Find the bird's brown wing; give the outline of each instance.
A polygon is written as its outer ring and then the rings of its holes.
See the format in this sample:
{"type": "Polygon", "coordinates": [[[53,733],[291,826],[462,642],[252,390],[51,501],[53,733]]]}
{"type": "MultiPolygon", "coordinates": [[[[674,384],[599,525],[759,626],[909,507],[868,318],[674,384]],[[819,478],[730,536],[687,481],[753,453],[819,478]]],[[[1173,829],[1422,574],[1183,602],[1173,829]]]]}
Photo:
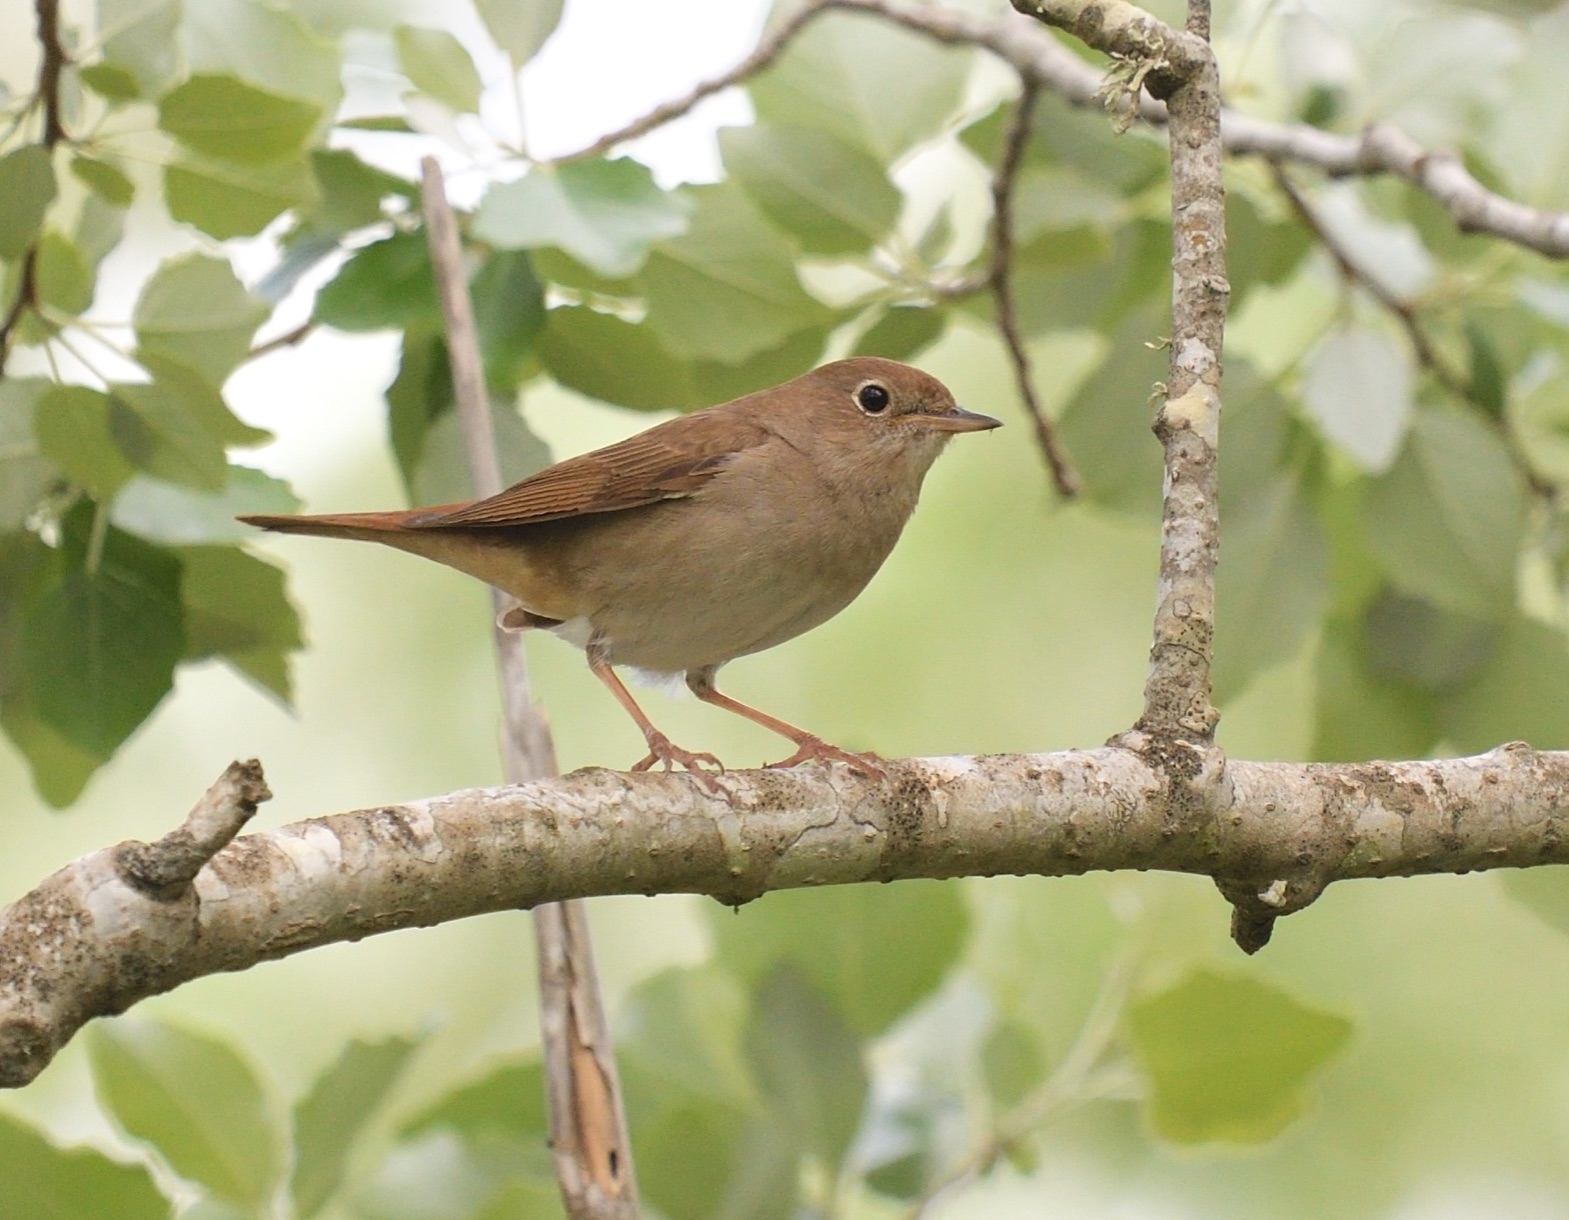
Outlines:
{"type": "Polygon", "coordinates": [[[491,497],[448,510],[411,514],[403,522],[410,528],[423,529],[508,527],[624,510],[691,495],[724,469],[736,453],[765,441],[771,433],[754,421],[730,412],[710,410],[674,419],[613,445],[553,465],[491,497]]]}

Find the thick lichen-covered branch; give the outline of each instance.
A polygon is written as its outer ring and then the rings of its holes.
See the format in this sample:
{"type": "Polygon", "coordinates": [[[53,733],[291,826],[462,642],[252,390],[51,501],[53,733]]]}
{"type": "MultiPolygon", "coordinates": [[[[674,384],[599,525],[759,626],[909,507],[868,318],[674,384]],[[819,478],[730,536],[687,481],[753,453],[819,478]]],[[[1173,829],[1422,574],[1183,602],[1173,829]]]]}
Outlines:
{"type": "Polygon", "coordinates": [[[1128,749],[891,762],[883,783],[857,777],[841,767],[726,773],[713,794],[690,777],[589,770],[533,784],[473,790],[311,820],[236,839],[217,853],[189,884],[157,896],[127,878],[112,847],[72,863],[0,912],[0,1084],[16,1087],[32,1079],[83,1024],[200,977],[386,931],[598,894],[700,893],[737,905],[770,890],[863,881],[1017,874],[1064,875],[1111,869],[1159,869],[1226,878],[1272,916],[1292,912],[1337,880],[1569,863],[1569,752],[1538,752],[1517,743],[1474,758],[1421,762],[1315,765],[1231,762],[1213,802],[1191,803],[1171,780],[1172,759],[1128,749]]]}

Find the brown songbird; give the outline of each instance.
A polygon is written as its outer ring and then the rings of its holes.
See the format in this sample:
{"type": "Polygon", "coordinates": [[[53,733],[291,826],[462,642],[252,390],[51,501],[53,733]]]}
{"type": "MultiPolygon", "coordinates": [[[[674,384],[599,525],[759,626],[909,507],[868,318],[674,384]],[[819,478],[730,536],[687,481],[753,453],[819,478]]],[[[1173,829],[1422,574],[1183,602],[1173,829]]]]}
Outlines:
{"type": "Polygon", "coordinates": [[[616,444],[558,463],[485,500],[406,511],[308,516],[247,516],[239,519],[271,530],[378,542],[441,562],[489,583],[518,601],[502,618],[504,628],[543,628],[586,650],[588,664],[642,729],[650,754],[633,768],[722,766],[714,756],[678,748],[650,722],[612,668],[618,664],[657,675],[681,675],[697,698],[741,715],[793,741],[797,750],[775,767],[816,759],[838,760],[875,777],[882,774],[873,757],[852,753],[720,693],[713,681],[723,663],[787,641],[833,617],[860,593],[888,556],[916,504],[925,473],[954,434],[996,428],[1000,421],[961,409],[941,382],[918,369],[882,358],[852,358],[831,363],[777,387],[665,422],[616,444]]]}

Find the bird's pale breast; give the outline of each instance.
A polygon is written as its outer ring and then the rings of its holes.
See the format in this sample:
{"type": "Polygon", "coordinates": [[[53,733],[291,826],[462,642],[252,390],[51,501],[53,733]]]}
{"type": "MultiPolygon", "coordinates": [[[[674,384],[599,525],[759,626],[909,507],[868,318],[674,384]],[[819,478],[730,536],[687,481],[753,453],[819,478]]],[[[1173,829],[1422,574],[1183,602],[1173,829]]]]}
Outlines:
{"type": "Polygon", "coordinates": [[[920,480],[895,471],[852,495],[834,488],[781,440],[745,455],[697,495],[619,513],[542,524],[525,531],[530,560],[554,589],[569,593],[572,615],[528,605],[557,617],[584,618],[609,649],[611,663],[670,674],[721,663],[779,644],[827,620],[853,600],[887,558],[914,506],[920,480]]]}

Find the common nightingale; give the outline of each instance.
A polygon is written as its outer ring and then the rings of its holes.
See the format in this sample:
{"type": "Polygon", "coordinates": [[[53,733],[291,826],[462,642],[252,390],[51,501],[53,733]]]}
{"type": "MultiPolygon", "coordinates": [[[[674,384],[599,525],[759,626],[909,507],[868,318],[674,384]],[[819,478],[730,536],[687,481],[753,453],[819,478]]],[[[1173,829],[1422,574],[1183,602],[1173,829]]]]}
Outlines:
{"type": "Polygon", "coordinates": [[[679,748],[651,723],[613,669],[618,664],[659,676],[681,675],[697,698],[738,714],[793,741],[797,750],[778,767],[813,759],[838,760],[876,778],[883,773],[874,756],[849,752],[719,692],[713,679],[724,662],[782,643],[828,620],[857,596],[885,561],[915,506],[924,475],[955,433],[995,429],[1000,421],[959,408],[943,383],[916,368],[886,359],[863,357],[836,361],[774,388],[664,422],[624,441],[553,465],[484,500],[404,511],[306,516],[244,516],[240,520],[272,530],[378,542],[441,562],[486,582],[517,599],[500,621],[508,629],[543,628],[585,650],[588,665],[642,729],[650,753],[633,770],[680,764],[710,783],[702,765],[724,769],[716,757],[679,748]]]}

